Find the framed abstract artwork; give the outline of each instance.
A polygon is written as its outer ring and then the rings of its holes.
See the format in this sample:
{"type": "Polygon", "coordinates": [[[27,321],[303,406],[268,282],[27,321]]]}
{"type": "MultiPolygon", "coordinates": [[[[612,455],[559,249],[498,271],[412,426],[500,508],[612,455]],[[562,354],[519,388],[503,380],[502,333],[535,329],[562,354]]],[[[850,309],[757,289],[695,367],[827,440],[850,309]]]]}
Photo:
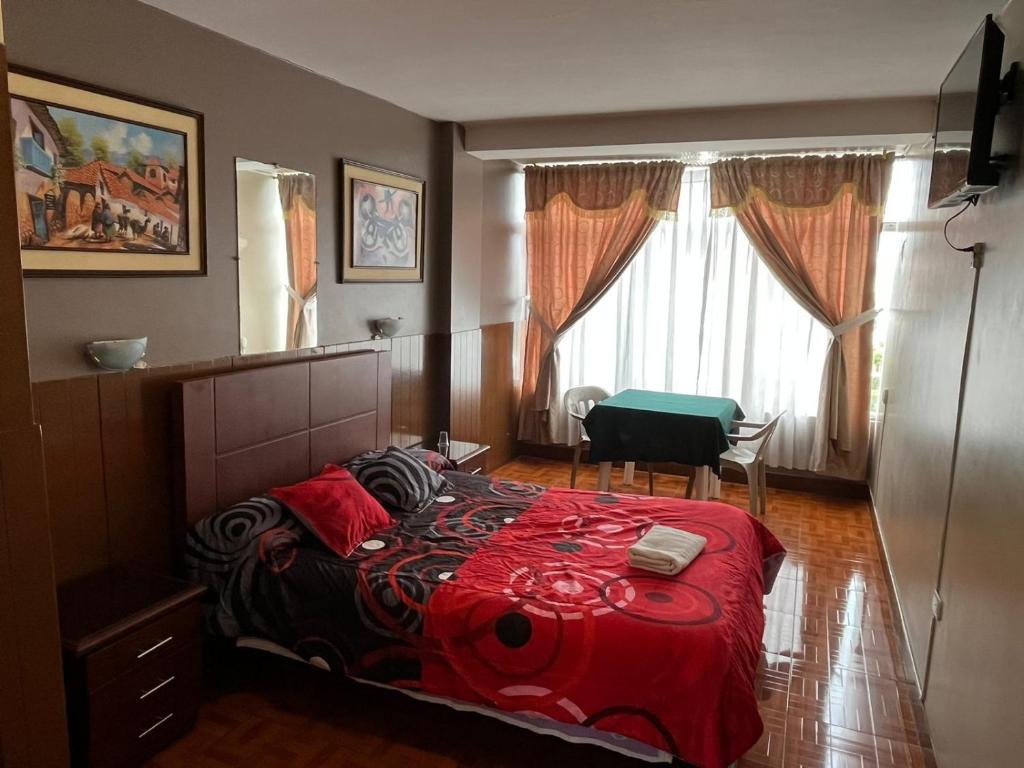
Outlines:
{"type": "Polygon", "coordinates": [[[346,160],[341,162],[342,212],[342,241],[340,278],[342,282],[422,282],[423,276],[424,181],[414,177],[346,160]]]}
{"type": "Polygon", "coordinates": [[[27,275],[175,276],[206,274],[203,201],[202,118],[200,114],[24,69],[12,68],[9,75],[18,220],[23,269],[27,275]]]}

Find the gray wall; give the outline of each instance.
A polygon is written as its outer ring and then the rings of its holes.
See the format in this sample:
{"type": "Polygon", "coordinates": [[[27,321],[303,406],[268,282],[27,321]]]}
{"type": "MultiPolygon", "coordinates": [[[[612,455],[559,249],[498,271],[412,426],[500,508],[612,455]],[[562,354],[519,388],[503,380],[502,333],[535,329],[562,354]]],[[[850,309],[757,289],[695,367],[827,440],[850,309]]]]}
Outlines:
{"type": "Polygon", "coordinates": [[[930,211],[927,207],[927,189],[931,165],[929,145],[914,152],[913,161],[918,191],[915,212],[895,278],[883,386],[887,391],[880,459],[872,482],[878,517],[919,680],[924,681],[932,625],[931,596],[937,584],[941,544],[949,486],[960,379],[974,275],[969,256],[950,249],[943,240],[942,226],[950,210],[930,211]]]}
{"type": "MultiPolygon", "coordinates": [[[[961,391],[960,378],[973,276],[965,256],[951,251],[941,238],[941,225],[953,211],[923,211],[924,189],[918,195],[922,209],[897,280],[898,309],[892,317],[884,385],[891,390],[874,488],[880,526],[914,648],[918,673],[927,678],[925,705],[938,762],[942,767],[1018,765],[1024,749],[1024,657],[1019,650],[1024,632],[1024,470],[1024,402],[1020,395],[1024,370],[1024,186],[1019,156],[997,190],[950,226],[951,237],[959,244],[985,242],[987,251],[979,277],[974,330],[961,391]],[[936,587],[944,600],[943,619],[931,625],[928,599],[936,587]],[[951,472],[957,398],[963,399],[959,439],[951,472]]],[[[1024,59],[1024,1],[1014,0],[999,19],[1008,39],[1003,63],[1024,59]]],[[[1021,96],[1000,118],[1002,132],[1021,140],[1021,96]]]]}
{"type": "Polygon", "coordinates": [[[367,319],[400,313],[405,319],[403,335],[448,330],[436,315],[437,247],[438,199],[445,185],[437,124],[360,92],[315,75],[132,0],[6,0],[4,10],[10,62],[202,112],[205,117],[206,200],[208,277],[197,278],[32,278],[25,281],[32,374],[35,380],[73,376],[91,371],[81,354],[84,340],[149,335],[151,364],[163,365],[238,353],[234,157],[277,163],[317,175],[318,212],[320,344],[329,344],[368,338],[367,319]],[[356,285],[337,283],[339,227],[337,161],[344,156],[420,176],[427,181],[426,284],[356,285]]]}
{"type": "Polygon", "coordinates": [[[452,185],[451,306],[451,331],[456,332],[475,329],[481,325],[481,301],[480,292],[481,270],[481,235],[483,162],[463,151],[462,131],[453,125],[452,185]]]}
{"type": "Polygon", "coordinates": [[[526,292],[525,191],[523,173],[515,164],[508,161],[484,161],[482,181],[481,266],[480,272],[481,290],[480,321],[482,325],[519,321],[521,315],[521,299],[526,292]]]}
{"type": "Polygon", "coordinates": [[[452,333],[492,324],[514,322],[520,319],[521,301],[526,289],[525,195],[522,171],[510,161],[482,161],[464,151],[460,131],[445,123],[445,130],[452,130],[451,231],[451,281],[450,300],[452,333]]]}

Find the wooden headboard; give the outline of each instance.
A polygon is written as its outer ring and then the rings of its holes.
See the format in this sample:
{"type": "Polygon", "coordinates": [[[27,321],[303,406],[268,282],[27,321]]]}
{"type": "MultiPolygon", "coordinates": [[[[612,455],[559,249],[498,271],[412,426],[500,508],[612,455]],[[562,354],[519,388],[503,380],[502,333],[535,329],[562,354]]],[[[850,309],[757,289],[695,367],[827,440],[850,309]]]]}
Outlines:
{"type": "Polygon", "coordinates": [[[182,530],[220,509],[281,485],[289,485],[317,474],[326,462],[343,462],[364,451],[388,446],[391,427],[391,374],[390,353],[372,351],[237,370],[175,382],[176,496],[182,530]]]}

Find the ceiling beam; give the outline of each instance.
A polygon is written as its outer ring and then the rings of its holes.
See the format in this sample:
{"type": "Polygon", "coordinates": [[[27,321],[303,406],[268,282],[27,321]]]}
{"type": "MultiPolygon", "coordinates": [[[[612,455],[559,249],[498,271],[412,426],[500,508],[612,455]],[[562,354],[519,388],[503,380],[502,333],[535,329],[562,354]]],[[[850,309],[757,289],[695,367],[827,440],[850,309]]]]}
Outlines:
{"type": "Polygon", "coordinates": [[[936,100],[932,97],[910,97],[906,98],[816,102],[652,112],[470,122],[465,125],[466,151],[480,159],[543,160],[609,156],[624,157],[661,156],[710,151],[738,153],[742,152],[829,149],[856,147],[898,146],[919,142],[932,134],[936,100]]]}

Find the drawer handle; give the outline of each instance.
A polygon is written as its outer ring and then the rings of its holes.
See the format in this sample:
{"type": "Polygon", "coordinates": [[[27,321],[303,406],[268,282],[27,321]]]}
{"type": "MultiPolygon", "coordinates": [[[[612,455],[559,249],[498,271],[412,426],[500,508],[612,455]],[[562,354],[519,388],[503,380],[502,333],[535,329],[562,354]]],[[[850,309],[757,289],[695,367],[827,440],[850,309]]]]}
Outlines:
{"type": "Polygon", "coordinates": [[[140,659],[170,642],[174,639],[172,634],[149,648],[138,653],[136,659],[140,659]]]}
{"type": "Polygon", "coordinates": [[[142,693],[139,697],[140,701],[144,699],[153,693],[175,680],[175,676],[173,675],[159,683],[152,688],[142,693]]]}
{"type": "Polygon", "coordinates": [[[137,737],[141,739],[165,723],[173,717],[173,713],[169,713],[160,719],[153,725],[141,732],[137,737]]]}

